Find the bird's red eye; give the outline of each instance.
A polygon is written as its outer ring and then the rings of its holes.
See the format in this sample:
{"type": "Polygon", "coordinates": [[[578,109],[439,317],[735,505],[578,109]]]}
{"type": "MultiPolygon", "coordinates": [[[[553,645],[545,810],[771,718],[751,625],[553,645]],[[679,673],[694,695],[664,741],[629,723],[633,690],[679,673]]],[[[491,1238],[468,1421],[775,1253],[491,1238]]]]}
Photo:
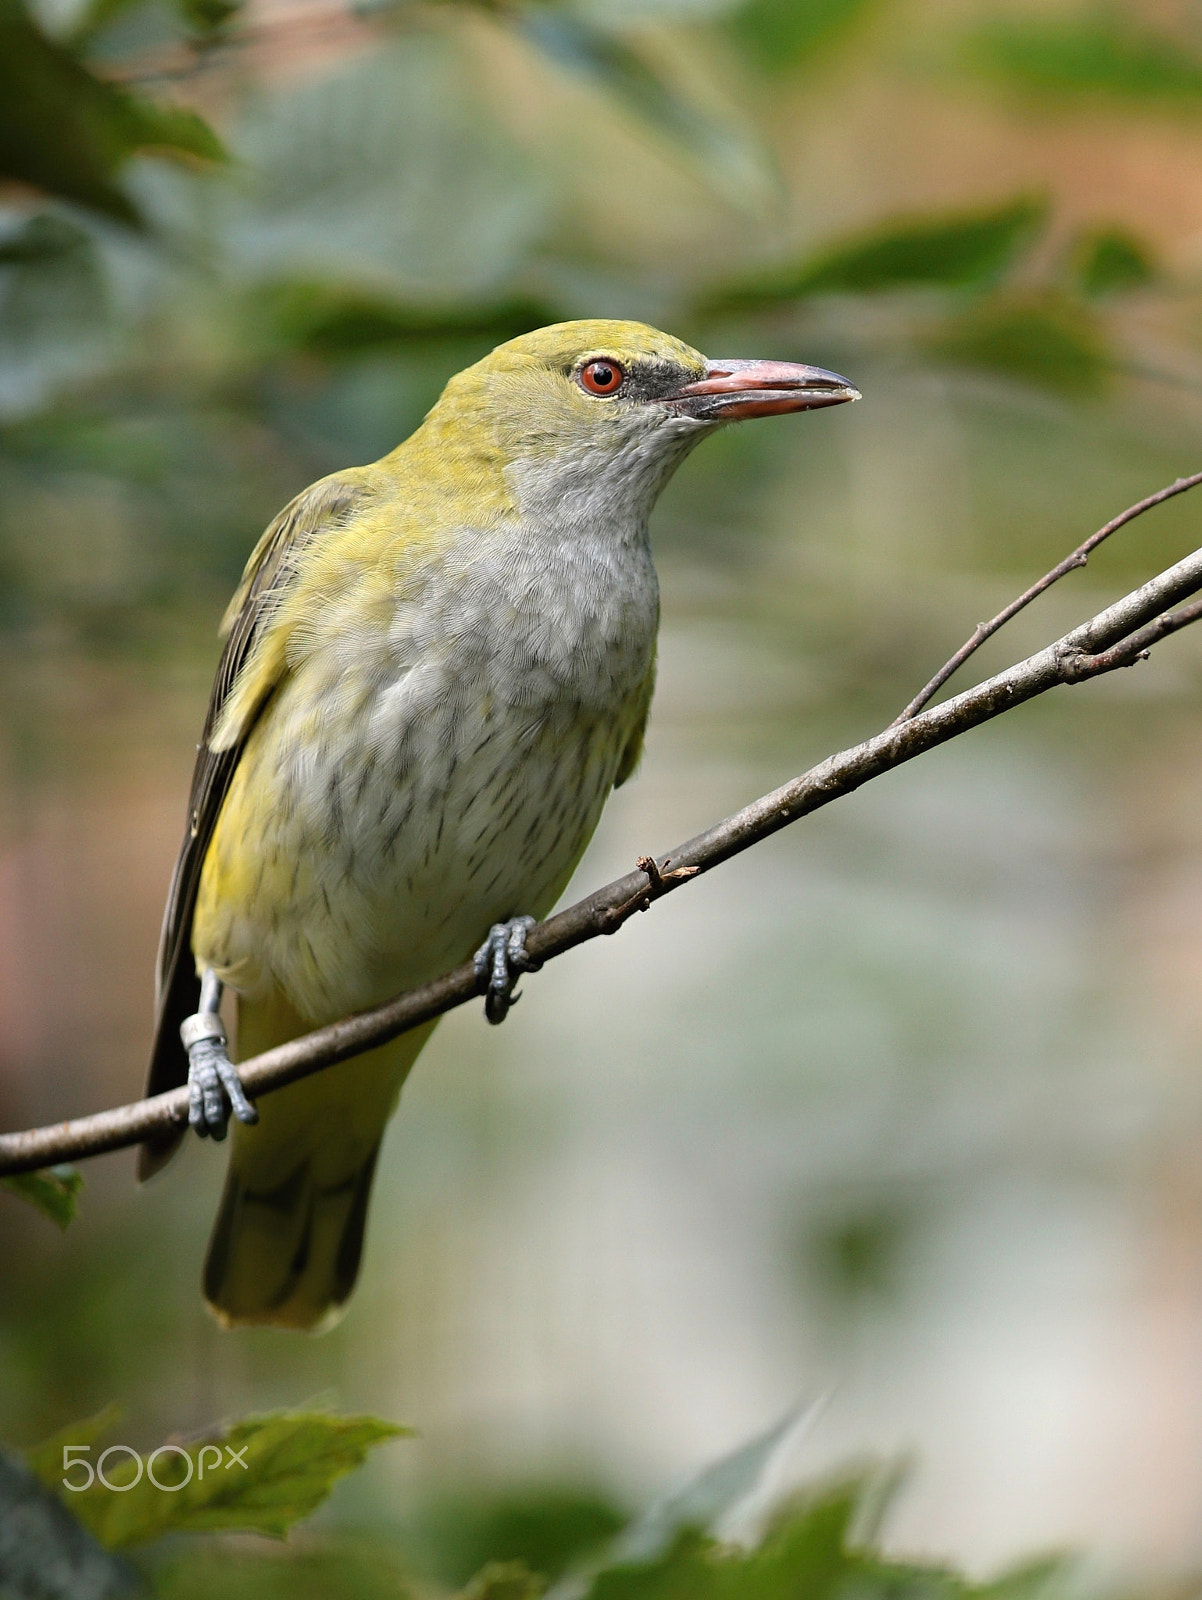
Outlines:
{"type": "Polygon", "coordinates": [[[590,361],[581,371],[579,381],[584,389],[589,393],[600,396],[614,395],[621,387],[625,379],[625,371],[617,362],[605,359],[590,361]]]}

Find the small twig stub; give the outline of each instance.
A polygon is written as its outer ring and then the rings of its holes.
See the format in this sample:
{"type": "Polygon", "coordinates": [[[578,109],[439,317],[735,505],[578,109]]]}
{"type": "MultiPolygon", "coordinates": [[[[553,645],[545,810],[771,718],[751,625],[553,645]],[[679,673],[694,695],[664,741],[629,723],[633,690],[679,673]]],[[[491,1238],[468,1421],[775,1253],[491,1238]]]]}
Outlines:
{"type": "Polygon", "coordinates": [[[619,906],[612,908],[605,913],[606,933],[615,932],[628,917],[636,912],[646,911],[654,900],[669,892],[673,885],[698,875],[702,869],[698,865],[668,870],[672,857],[665,857],[662,868],[652,856],[642,855],[637,858],[636,867],[647,875],[647,884],[619,906]]]}

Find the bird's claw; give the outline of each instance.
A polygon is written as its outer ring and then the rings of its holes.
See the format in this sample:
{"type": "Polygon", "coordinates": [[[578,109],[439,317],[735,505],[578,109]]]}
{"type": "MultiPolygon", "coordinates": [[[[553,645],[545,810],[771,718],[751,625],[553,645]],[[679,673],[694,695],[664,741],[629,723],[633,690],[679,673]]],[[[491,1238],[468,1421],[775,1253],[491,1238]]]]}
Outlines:
{"type": "Polygon", "coordinates": [[[529,955],[525,947],[527,933],[537,920],[530,916],[520,916],[492,925],[486,939],[474,955],[474,966],[478,991],[485,995],[485,1016],[491,1024],[501,1024],[511,1007],[520,997],[514,990],[522,973],[538,971],[542,964],[529,955]]]}
{"type": "Polygon", "coordinates": [[[198,1136],[221,1141],[226,1137],[230,1109],[237,1120],[250,1125],[258,1121],[258,1111],[247,1097],[236,1068],[229,1058],[226,1035],[220,1017],[215,1010],[202,1010],[184,1020],[180,1029],[181,1039],[188,1053],[189,1123],[198,1136]]]}

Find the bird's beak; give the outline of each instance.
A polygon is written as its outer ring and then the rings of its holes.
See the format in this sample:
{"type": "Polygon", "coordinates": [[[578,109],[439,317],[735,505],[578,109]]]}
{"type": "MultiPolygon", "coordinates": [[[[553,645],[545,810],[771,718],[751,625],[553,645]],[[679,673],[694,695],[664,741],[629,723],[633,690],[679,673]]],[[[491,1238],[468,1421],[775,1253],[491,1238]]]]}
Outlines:
{"type": "Polygon", "coordinates": [[[708,361],[705,377],[664,398],[675,412],[700,420],[725,421],[755,418],[836,405],[861,399],[860,392],[844,378],[821,368],[788,362],[732,359],[708,361]]]}

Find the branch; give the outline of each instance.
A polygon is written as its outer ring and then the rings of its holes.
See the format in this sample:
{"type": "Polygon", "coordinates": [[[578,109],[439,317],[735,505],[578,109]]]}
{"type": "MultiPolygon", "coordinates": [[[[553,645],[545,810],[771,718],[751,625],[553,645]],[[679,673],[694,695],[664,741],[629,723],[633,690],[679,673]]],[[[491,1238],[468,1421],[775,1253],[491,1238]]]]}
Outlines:
{"type": "Polygon", "coordinates": [[[1175,480],[1172,484],[1128,508],[1101,528],[990,621],[979,625],[971,636],[938,671],[890,725],[895,727],[915,716],[951,676],[996,632],[1040,595],[1069,573],[1087,565],[1089,554],[1113,533],[1161,503],[1202,483],[1202,472],[1175,480]]]}
{"type": "MultiPolygon", "coordinates": [[[[1140,661],[1160,639],[1202,617],[1202,602],[1172,611],[1202,589],[1201,548],[1044,649],[981,684],[828,759],[660,858],[641,857],[639,868],[529,930],[528,954],[541,964],[596,936],[615,933],[631,915],[751,846],[875,778],[1057,686],[1081,682],[1140,661]]],[[[378,1006],[265,1052],[240,1065],[240,1077],[251,1096],[263,1095],[383,1043],[476,997],[474,966],[466,962],[449,973],[378,1006]]],[[[49,1127],[0,1135],[0,1175],[15,1174],[132,1145],[187,1123],[188,1092],[184,1086],[149,1099],[49,1127]]],[[[1160,499],[1202,480],[1201,474],[1161,492],[1160,499]]]]}

